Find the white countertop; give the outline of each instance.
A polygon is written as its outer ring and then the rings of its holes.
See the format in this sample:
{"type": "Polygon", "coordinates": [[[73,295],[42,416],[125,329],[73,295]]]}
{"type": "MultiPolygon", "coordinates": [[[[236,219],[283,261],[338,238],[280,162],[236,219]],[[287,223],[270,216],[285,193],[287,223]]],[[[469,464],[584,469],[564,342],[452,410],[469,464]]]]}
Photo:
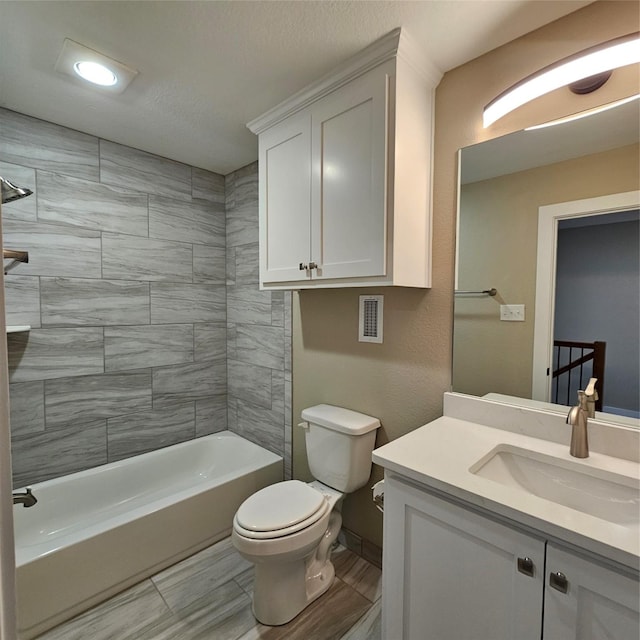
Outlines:
{"type": "Polygon", "coordinates": [[[445,416],[375,450],[372,459],[388,471],[430,488],[447,493],[472,505],[485,509],[549,536],[577,546],[629,567],[638,568],[640,552],[640,513],[635,527],[615,524],[470,472],[470,468],[498,445],[509,445],[551,456],[558,460],[624,475],[640,481],[640,465],[637,459],[637,451],[629,450],[640,443],[640,432],[622,427],[593,424],[591,428],[596,442],[606,442],[607,454],[593,449],[587,459],[577,459],[569,455],[569,426],[564,424],[564,418],[530,408],[512,407],[460,394],[445,394],[445,416]],[[618,452],[625,457],[608,455],[617,434],[623,444],[618,452]],[[460,418],[476,413],[478,422],[460,418]]]}

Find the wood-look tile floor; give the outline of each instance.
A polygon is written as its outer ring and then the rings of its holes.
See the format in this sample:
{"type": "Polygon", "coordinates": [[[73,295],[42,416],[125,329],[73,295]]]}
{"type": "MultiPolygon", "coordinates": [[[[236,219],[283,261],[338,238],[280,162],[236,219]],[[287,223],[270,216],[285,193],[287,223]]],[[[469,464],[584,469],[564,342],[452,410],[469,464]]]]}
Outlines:
{"type": "Polygon", "coordinates": [[[381,604],[381,570],[342,546],[333,551],[332,559],[336,570],[336,577],[330,589],[288,624],[278,627],[268,627],[257,622],[251,612],[253,581],[253,566],[239,555],[232,546],[230,537],[138,584],[38,637],[38,640],[336,640],[381,640],[380,622],[381,604]]]}

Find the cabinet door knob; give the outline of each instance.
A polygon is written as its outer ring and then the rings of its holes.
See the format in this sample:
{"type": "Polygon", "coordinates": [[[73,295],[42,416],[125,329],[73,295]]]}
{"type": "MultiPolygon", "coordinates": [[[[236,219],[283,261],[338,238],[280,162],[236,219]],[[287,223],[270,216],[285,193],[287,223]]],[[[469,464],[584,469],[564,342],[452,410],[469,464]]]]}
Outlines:
{"type": "Polygon", "coordinates": [[[553,588],[563,593],[567,593],[568,587],[568,581],[566,577],[563,573],[559,572],[552,572],[549,576],[549,585],[553,588]]]}
{"type": "Polygon", "coordinates": [[[312,270],[317,269],[318,267],[317,263],[313,262],[310,262],[308,266],[309,269],[312,270]]]}
{"type": "Polygon", "coordinates": [[[300,264],[299,262],[299,270],[304,271],[308,269],[309,267],[309,265],[305,264],[301,262],[300,264]]]}
{"type": "Polygon", "coordinates": [[[517,568],[519,572],[529,577],[533,577],[535,567],[532,559],[528,557],[518,557],[517,562],[517,568]]]}

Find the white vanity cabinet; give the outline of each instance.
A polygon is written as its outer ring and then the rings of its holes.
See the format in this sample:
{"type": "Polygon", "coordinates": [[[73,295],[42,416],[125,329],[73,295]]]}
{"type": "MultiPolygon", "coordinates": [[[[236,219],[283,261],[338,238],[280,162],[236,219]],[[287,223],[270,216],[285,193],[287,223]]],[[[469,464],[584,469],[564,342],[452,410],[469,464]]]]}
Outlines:
{"type": "Polygon", "coordinates": [[[546,540],[541,535],[529,534],[501,519],[457,501],[445,499],[392,474],[386,476],[383,581],[383,637],[398,640],[540,640],[602,639],[613,640],[638,640],[638,580],[546,540]]]}
{"type": "Polygon", "coordinates": [[[336,70],[248,125],[259,137],[259,162],[260,284],[262,289],[284,289],[387,285],[430,287],[431,253],[431,172],[433,94],[440,74],[410,60],[406,37],[397,29],[336,70]]]}

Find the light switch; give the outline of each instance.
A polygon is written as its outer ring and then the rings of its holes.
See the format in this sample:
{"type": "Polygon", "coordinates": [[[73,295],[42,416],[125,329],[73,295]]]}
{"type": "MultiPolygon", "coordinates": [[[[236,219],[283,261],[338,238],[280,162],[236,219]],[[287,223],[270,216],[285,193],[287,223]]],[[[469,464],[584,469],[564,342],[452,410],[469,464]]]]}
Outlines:
{"type": "Polygon", "coordinates": [[[525,304],[511,304],[509,305],[500,305],[500,320],[505,321],[525,321],[525,304]]]}

